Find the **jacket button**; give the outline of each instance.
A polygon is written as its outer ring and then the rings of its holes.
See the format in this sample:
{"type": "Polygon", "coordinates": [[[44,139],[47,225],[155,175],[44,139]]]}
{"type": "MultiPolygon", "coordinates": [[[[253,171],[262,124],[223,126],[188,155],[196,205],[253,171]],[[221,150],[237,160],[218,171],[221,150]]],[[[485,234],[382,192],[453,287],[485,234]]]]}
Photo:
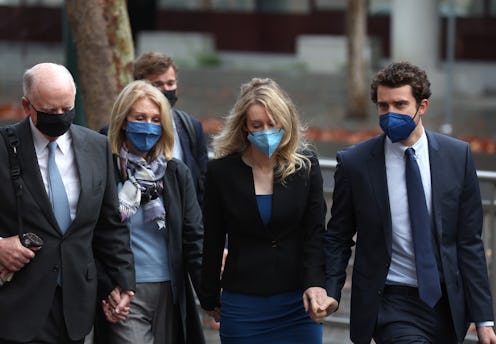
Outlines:
{"type": "Polygon", "coordinates": [[[52,269],[54,272],[58,272],[59,270],[59,266],[58,265],[54,265],[52,269]]]}

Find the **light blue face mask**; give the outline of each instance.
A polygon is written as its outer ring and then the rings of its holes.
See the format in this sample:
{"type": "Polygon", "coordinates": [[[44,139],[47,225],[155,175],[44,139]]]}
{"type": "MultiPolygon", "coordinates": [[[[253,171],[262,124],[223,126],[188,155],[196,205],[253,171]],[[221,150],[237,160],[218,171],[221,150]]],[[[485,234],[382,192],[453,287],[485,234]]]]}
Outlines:
{"type": "Polygon", "coordinates": [[[272,155],[278,147],[284,135],[284,130],[281,128],[279,129],[266,130],[262,131],[250,132],[247,137],[250,142],[259,150],[269,157],[273,156],[272,155]]]}
{"type": "Polygon", "coordinates": [[[155,124],[151,123],[128,121],[126,128],[126,135],[135,149],[142,153],[145,153],[151,150],[160,138],[162,133],[162,128],[160,124],[155,124]]]}

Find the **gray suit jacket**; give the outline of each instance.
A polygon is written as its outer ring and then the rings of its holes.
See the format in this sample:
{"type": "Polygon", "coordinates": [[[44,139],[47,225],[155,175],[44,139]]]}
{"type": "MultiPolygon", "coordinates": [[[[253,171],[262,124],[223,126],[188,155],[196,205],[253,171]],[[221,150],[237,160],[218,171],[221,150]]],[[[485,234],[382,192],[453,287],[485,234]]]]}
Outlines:
{"type": "MultiPolygon", "coordinates": [[[[64,235],[61,233],[50,205],[39,168],[30,129],[29,117],[16,125],[17,133],[20,141],[19,158],[21,166],[24,190],[22,199],[24,230],[33,232],[43,238],[44,244],[34,259],[21,270],[15,274],[13,280],[0,288],[0,339],[15,341],[29,341],[38,333],[49,312],[57,283],[57,275],[61,272],[63,284],[62,290],[64,303],[63,308],[69,336],[75,339],[81,338],[89,332],[93,323],[97,284],[95,261],[95,256],[106,266],[115,284],[126,290],[135,289],[134,264],[129,242],[129,233],[125,225],[121,223],[118,211],[116,188],[111,154],[106,138],[88,129],[73,124],[70,129],[81,187],[76,216],[64,235]]],[[[0,237],[8,237],[17,234],[16,207],[16,200],[11,182],[7,150],[2,139],[0,145],[0,181],[1,204],[0,209],[0,237]]]]}
{"type": "MultiPolygon", "coordinates": [[[[386,174],[384,151],[384,134],[340,152],[337,156],[338,164],[335,174],[335,185],[331,215],[326,236],[326,282],[328,294],[339,301],[345,278],[345,271],[356,234],[356,244],[352,281],[350,338],[357,343],[370,343],[391,259],[392,241],[392,228],[386,174]]],[[[432,210],[434,230],[443,282],[446,287],[455,330],[459,341],[463,340],[470,321],[477,322],[493,320],[492,305],[484,250],[481,235],[483,214],[478,181],[471,153],[468,144],[450,137],[426,131],[428,140],[432,191],[432,210]]]]}

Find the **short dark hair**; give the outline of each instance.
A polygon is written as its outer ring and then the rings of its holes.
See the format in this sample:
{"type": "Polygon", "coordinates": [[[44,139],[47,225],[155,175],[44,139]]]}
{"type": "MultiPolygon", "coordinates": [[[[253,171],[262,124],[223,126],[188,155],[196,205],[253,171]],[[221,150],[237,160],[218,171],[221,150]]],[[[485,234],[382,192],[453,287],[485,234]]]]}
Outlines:
{"type": "Polygon", "coordinates": [[[171,57],[170,57],[158,52],[146,52],[136,59],[134,63],[134,67],[133,74],[134,80],[142,80],[147,78],[150,76],[165,73],[171,66],[177,74],[177,67],[174,63],[171,57]]]}
{"type": "Polygon", "coordinates": [[[377,103],[377,90],[379,85],[396,88],[401,86],[410,85],[412,89],[412,93],[418,105],[424,99],[428,99],[431,95],[430,86],[430,82],[427,77],[426,72],[420,68],[408,62],[396,62],[390,64],[386,67],[377,73],[371,84],[371,88],[370,92],[371,96],[371,100],[375,103],[377,103]]]}

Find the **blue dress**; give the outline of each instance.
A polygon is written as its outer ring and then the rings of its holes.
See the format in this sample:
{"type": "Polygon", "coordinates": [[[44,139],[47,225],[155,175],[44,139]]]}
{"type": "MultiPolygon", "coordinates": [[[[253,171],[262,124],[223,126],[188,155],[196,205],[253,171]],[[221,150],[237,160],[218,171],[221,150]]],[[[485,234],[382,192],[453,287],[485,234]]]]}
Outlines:
{"type": "MultiPolygon", "coordinates": [[[[323,326],[314,322],[304,310],[302,298],[303,293],[302,289],[290,292],[265,296],[240,294],[226,291],[222,291],[221,304],[220,336],[222,344],[264,344],[268,343],[275,344],[322,344],[323,326]]],[[[270,219],[272,208],[272,195],[256,195],[261,218],[266,226],[270,219]]]]}

